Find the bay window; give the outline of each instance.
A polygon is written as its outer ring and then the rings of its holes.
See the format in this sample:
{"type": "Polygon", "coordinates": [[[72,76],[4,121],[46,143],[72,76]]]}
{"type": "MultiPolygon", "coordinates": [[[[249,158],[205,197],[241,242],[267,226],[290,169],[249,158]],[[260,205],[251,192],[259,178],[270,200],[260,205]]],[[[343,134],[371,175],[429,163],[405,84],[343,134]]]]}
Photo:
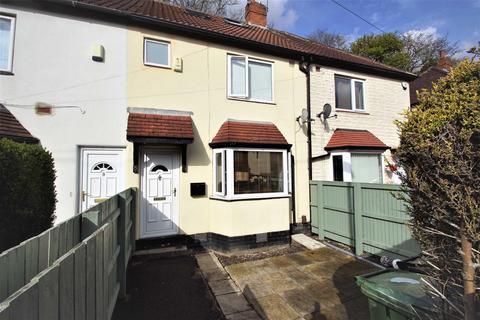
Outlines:
{"type": "Polygon", "coordinates": [[[364,81],[362,80],[335,75],[335,89],[336,109],[342,109],[356,111],[365,111],[364,86],[364,81]]]}
{"type": "Polygon", "coordinates": [[[0,15],[0,71],[7,72],[12,72],[13,60],[13,52],[14,36],[15,22],[15,18],[11,16],[0,15]]]}
{"type": "Polygon", "coordinates": [[[223,198],[229,200],[240,199],[288,196],[289,188],[288,152],[284,150],[256,149],[234,148],[228,148],[224,149],[214,149],[213,165],[214,181],[214,197],[223,198]]]}
{"type": "Polygon", "coordinates": [[[228,97],[247,100],[251,101],[273,103],[273,63],[242,56],[234,55],[228,55],[228,97]]]}
{"type": "Polygon", "coordinates": [[[332,179],[334,181],[356,182],[371,183],[383,183],[383,161],[381,153],[365,152],[333,152],[331,155],[332,179]]]}

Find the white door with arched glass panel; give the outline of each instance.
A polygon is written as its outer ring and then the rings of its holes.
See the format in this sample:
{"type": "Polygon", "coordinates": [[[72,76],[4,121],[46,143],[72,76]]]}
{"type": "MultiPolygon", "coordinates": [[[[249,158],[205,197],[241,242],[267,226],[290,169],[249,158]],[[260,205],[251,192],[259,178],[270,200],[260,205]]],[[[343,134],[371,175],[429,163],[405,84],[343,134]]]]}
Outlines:
{"type": "Polygon", "coordinates": [[[145,150],[143,155],[142,176],[142,195],[141,218],[141,237],[144,238],[171,235],[178,233],[178,200],[179,178],[179,170],[180,158],[178,152],[171,152],[156,150],[145,150]]]}
{"type": "Polygon", "coordinates": [[[123,190],[123,176],[124,172],[123,167],[123,149],[83,148],[81,151],[81,175],[80,198],[80,207],[82,212],[97,204],[105,200],[123,190]]]}

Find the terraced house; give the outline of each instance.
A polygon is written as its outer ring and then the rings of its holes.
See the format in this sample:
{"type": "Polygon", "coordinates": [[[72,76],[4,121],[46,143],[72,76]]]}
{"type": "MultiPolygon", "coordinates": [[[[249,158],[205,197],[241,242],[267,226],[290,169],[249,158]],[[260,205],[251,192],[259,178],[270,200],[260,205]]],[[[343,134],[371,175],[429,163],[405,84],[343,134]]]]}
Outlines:
{"type": "Polygon", "coordinates": [[[137,238],[146,238],[187,234],[217,248],[228,249],[238,246],[251,246],[288,241],[291,224],[309,221],[309,180],[313,178],[352,181],[382,182],[388,180],[384,162],[385,151],[396,146],[398,139],[392,122],[409,103],[408,82],[413,76],[393,68],[286,33],[267,28],[267,7],[253,0],[247,1],[245,23],[213,16],[151,0],[101,0],[45,1],[0,1],[0,101],[54,156],[57,173],[57,220],[62,221],[128,187],[139,187],[140,193],[137,238]],[[328,109],[325,104],[332,105],[338,118],[326,117],[328,109]]]}

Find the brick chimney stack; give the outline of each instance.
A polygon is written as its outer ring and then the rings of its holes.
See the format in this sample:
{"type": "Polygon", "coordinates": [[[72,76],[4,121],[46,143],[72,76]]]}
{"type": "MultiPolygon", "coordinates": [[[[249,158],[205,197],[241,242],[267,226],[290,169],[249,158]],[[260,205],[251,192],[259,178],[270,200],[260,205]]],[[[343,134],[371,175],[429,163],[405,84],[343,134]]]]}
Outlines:
{"type": "Polygon", "coordinates": [[[248,24],[257,25],[257,26],[266,27],[267,23],[267,7],[264,5],[260,3],[255,0],[248,0],[245,9],[245,19],[248,24]]]}
{"type": "Polygon", "coordinates": [[[437,67],[448,71],[449,70],[450,70],[453,65],[452,60],[449,58],[444,50],[440,50],[439,55],[439,59],[437,65],[437,67]]]}

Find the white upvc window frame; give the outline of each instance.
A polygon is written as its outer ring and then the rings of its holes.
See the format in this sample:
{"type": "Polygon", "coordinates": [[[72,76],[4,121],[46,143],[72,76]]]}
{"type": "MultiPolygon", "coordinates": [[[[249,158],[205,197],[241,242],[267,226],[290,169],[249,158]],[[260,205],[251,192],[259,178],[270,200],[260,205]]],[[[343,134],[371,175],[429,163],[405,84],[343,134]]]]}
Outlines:
{"type": "Polygon", "coordinates": [[[169,41],[157,39],[154,39],[146,37],[144,39],[144,46],[143,48],[144,52],[143,59],[144,65],[149,66],[164,68],[171,68],[171,42],[169,41]],[[164,64],[159,64],[147,61],[147,42],[154,43],[162,44],[168,46],[168,62],[165,66],[164,64]]]}
{"type": "Polygon", "coordinates": [[[9,52],[7,69],[0,69],[1,72],[5,72],[10,73],[13,71],[13,65],[14,45],[15,34],[16,24],[16,17],[11,15],[8,15],[0,13],[0,18],[11,21],[11,23],[9,45],[10,52],[9,52]]]}
{"type": "Polygon", "coordinates": [[[233,99],[252,102],[274,104],[275,98],[274,72],[274,63],[270,61],[263,60],[254,58],[248,56],[233,54],[227,54],[227,97],[233,99]],[[250,61],[271,66],[271,89],[272,99],[268,100],[254,99],[250,98],[249,68],[249,63],[250,61]],[[231,64],[232,58],[245,60],[245,95],[236,94],[232,94],[231,72],[232,72],[231,64]]]}
{"type": "Polygon", "coordinates": [[[213,187],[212,198],[216,199],[227,200],[263,199],[266,198],[281,198],[290,196],[291,192],[291,174],[289,166],[290,161],[288,159],[291,153],[284,149],[273,149],[251,148],[221,148],[212,150],[214,155],[212,163],[214,188],[213,187]],[[240,194],[234,194],[234,151],[268,152],[273,153],[273,152],[282,153],[283,173],[283,191],[281,192],[260,193],[240,194]],[[224,189],[223,187],[224,194],[217,193],[215,188],[216,178],[216,159],[215,155],[220,152],[223,152],[224,156],[223,158],[225,171],[223,173],[224,179],[224,189]]]}
{"type": "Polygon", "coordinates": [[[366,81],[362,79],[354,78],[347,76],[338,74],[334,74],[334,84],[335,104],[335,108],[338,112],[338,110],[342,111],[359,112],[366,112],[367,107],[366,104],[366,88],[365,83],[366,81]],[[351,80],[350,81],[350,96],[352,107],[351,109],[342,108],[338,108],[337,106],[336,95],[337,97],[336,90],[336,83],[335,78],[338,78],[336,77],[347,79],[351,80]],[[358,108],[356,104],[355,93],[355,83],[362,83],[363,95],[362,99],[363,103],[363,109],[358,108]]]}
{"type": "Polygon", "coordinates": [[[334,181],[334,172],[333,156],[342,156],[343,174],[343,182],[352,182],[352,175],[351,154],[372,154],[380,156],[381,173],[381,177],[382,181],[379,183],[384,183],[385,179],[385,174],[384,151],[366,150],[339,150],[330,153],[330,157],[329,161],[330,165],[330,181],[334,181]]]}
{"type": "Polygon", "coordinates": [[[225,174],[225,149],[214,149],[213,152],[213,194],[216,196],[225,196],[226,191],[225,174]],[[219,192],[217,189],[217,173],[216,168],[217,154],[221,154],[221,182],[222,190],[219,192]]]}

